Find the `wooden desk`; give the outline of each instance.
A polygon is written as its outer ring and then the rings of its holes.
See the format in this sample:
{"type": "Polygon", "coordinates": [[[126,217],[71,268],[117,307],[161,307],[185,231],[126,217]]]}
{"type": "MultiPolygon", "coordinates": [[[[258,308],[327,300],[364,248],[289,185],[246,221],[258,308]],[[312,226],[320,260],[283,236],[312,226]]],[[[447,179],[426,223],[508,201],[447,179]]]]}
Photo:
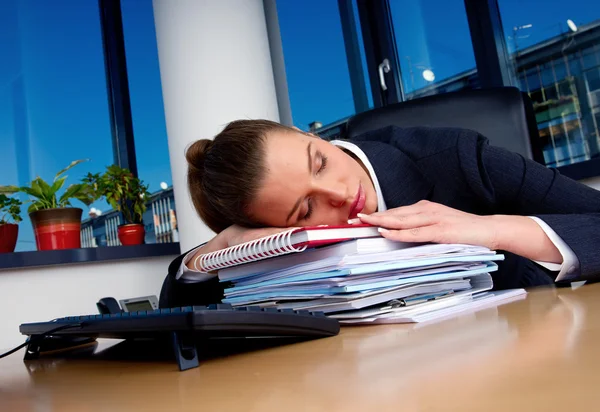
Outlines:
{"type": "Polygon", "coordinates": [[[45,359],[24,363],[19,353],[0,361],[0,410],[5,411],[191,411],[204,410],[227,411],[407,411],[442,410],[503,411],[512,410],[559,411],[596,410],[600,397],[600,285],[590,285],[574,291],[569,289],[535,291],[526,300],[427,326],[411,325],[393,325],[346,328],[336,337],[209,359],[196,369],[180,373],[172,360],[148,361],[81,359],[45,359]]]}

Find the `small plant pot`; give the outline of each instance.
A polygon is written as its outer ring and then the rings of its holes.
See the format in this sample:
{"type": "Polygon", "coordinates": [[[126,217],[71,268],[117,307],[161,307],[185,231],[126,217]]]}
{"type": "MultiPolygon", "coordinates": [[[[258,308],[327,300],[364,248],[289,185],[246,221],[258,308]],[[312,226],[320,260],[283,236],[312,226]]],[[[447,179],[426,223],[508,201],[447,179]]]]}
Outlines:
{"type": "Polygon", "coordinates": [[[139,245],[144,243],[145,233],[145,229],[143,224],[126,224],[118,226],[118,237],[122,245],[139,245]]]}
{"type": "Polygon", "coordinates": [[[29,214],[33,227],[36,241],[37,249],[41,251],[46,250],[71,249],[81,247],[81,240],[80,236],[82,209],[78,208],[57,208],[36,211],[29,214]]]}
{"type": "Polygon", "coordinates": [[[6,223],[0,225],[0,253],[12,253],[15,249],[18,236],[18,230],[19,228],[17,224],[6,223]]]}

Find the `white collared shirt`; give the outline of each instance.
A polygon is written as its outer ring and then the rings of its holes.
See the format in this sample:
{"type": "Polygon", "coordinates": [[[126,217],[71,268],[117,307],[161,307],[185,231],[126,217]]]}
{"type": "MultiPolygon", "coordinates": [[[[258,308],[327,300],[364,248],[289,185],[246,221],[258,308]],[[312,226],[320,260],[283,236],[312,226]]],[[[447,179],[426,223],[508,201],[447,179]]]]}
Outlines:
{"type": "MultiPolygon", "coordinates": [[[[579,263],[578,259],[572,250],[558,235],[555,231],[542,220],[536,217],[531,217],[542,229],[560,252],[562,256],[563,260],[562,264],[535,261],[536,263],[552,271],[559,271],[556,280],[567,280],[576,276],[576,272],[579,268],[579,263]]],[[[378,211],[383,211],[387,210],[387,206],[383,197],[381,188],[374,170],[370,162],[365,154],[359,147],[352,143],[345,141],[335,140],[330,142],[336,146],[351,152],[361,161],[367,170],[372,181],[377,195],[378,205],[378,211]]],[[[181,277],[186,281],[195,282],[208,280],[216,275],[189,269],[186,265],[200,245],[186,255],[176,275],[177,280],[181,277]]]]}

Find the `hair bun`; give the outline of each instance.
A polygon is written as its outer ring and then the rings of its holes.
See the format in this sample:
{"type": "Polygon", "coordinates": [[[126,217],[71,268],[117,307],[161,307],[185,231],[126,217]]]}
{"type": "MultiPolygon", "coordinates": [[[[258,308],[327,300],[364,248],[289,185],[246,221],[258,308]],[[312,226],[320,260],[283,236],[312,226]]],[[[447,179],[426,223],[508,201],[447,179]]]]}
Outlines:
{"type": "Polygon", "coordinates": [[[213,145],[213,140],[207,139],[198,140],[188,147],[185,154],[190,170],[191,171],[203,173],[206,155],[213,145]]]}

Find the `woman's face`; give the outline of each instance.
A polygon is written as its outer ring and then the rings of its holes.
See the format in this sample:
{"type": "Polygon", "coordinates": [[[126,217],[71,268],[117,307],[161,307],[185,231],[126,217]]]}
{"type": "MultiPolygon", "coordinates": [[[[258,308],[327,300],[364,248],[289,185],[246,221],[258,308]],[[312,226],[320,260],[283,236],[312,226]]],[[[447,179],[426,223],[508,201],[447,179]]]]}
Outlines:
{"type": "Polygon", "coordinates": [[[281,227],[346,224],[348,219],[355,218],[357,213],[374,213],[377,208],[377,196],[372,182],[360,163],[335,146],[318,138],[298,132],[281,132],[277,131],[268,136],[265,143],[266,155],[266,176],[256,199],[250,206],[250,216],[264,226],[281,227]]]}

